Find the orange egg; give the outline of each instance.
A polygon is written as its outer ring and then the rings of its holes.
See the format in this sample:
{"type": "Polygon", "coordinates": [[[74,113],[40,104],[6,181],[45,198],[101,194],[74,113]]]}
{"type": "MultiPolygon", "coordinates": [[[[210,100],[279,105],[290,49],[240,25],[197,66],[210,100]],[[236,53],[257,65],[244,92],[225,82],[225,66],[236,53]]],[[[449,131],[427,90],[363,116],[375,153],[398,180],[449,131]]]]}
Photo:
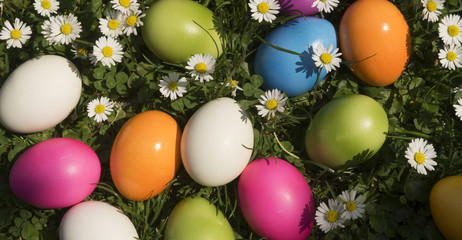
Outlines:
{"type": "Polygon", "coordinates": [[[340,44],[343,57],[345,61],[363,61],[351,63],[352,70],[356,76],[366,83],[373,86],[386,86],[391,84],[397,80],[408,63],[410,52],[411,43],[408,25],[404,17],[398,8],[393,4],[386,0],[358,0],[349,7],[344,14],[341,20],[339,31],[340,44]]]}
{"type": "Polygon", "coordinates": [[[169,115],[160,111],[151,110],[136,115],[127,121],[118,133],[112,147],[110,159],[110,168],[113,181],[120,193],[128,199],[138,201],[145,200],[155,196],[164,190],[168,182],[172,180],[181,163],[180,154],[180,147],[181,131],[176,121],[169,115]]]}

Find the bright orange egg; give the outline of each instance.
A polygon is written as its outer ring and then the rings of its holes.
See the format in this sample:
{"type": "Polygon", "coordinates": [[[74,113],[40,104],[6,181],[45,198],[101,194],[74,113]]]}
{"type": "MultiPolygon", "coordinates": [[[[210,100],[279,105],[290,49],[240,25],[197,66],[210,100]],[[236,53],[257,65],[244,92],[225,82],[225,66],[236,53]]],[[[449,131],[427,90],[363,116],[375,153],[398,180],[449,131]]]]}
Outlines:
{"type": "Polygon", "coordinates": [[[360,62],[351,63],[352,70],[356,76],[366,83],[373,86],[386,86],[391,84],[397,80],[405,68],[409,60],[411,44],[409,28],[404,17],[398,8],[393,4],[386,0],[358,0],[350,6],[344,14],[340,23],[339,34],[341,50],[345,61],[355,61],[364,60],[360,62]]]}
{"type": "Polygon", "coordinates": [[[169,115],[160,111],[151,110],[136,115],[126,122],[117,135],[112,147],[110,161],[110,168],[113,181],[120,193],[128,199],[138,201],[145,200],[155,196],[164,190],[168,182],[172,180],[181,163],[180,154],[180,149],[181,131],[176,121],[169,115]]]}

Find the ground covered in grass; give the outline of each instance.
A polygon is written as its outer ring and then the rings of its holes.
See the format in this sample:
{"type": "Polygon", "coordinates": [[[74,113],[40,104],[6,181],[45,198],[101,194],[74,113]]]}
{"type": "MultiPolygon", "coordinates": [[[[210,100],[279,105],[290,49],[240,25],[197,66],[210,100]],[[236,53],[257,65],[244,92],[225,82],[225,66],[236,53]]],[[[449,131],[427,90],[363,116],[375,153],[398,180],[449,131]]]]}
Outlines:
{"type": "MultiPolygon", "coordinates": [[[[310,186],[317,206],[347,190],[355,190],[365,197],[365,211],[361,218],[344,222],[344,226],[325,233],[315,225],[309,239],[444,239],[434,222],[430,211],[429,195],[434,183],[445,177],[462,173],[462,121],[456,114],[453,106],[462,95],[461,69],[449,70],[439,62],[438,53],[445,46],[438,35],[438,22],[433,23],[423,19],[421,1],[391,1],[403,14],[409,26],[411,41],[411,54],[407,67],[397,81],[385,87],[374,87],[361,82],[345,64],[330,73],[313,89],[305,94],[287,99],[284,113],[278,113],[274,120],[259,115],[256,106],[264,91],[261,87],[263,79],[253,71],[255,53],[263,38],[272,30],[296,16],[280,15],[271,23],[252,20],[247,0],[203,0],[197,1],[214,12],[216,26],[223,43],[223,53],[217,60],[213,80],[204,84],[193,80],[185,68],[185,63],[173,63],[160,60],[148,50],[138,28],[138,34],[117,37],[125,52],[122,61],[114,66],[93,65],[89,60],[74,59],[71,45],[51,45],[41,32],[41,26],[48,18],[37,13],[31,0],[3,0],[0,24],[19,18],[32,28],[31,38],[20,48],[7,48],[7,41],[0,41],[0,83],[4,82],[16,67],[34,57],[47,54],[61,55],[73,61],[82,75],[83,89],[78,105],[64,121],[49,130],[31,134],[16,134],[1,126],[0,131],[0,239],[58,239],[59,225],[62,217],[69,208],[48,210],[34,207],[19,200],[10,189],[8,179],[10,171],[17,158],[28,148],[44,140],[57,137],[68,137],[78,139],[88,144],[98,155],[102,168],[100,183],[87,199],[108,202],[122,210],[133,222],[141,240],[162,239],[168,217],[176,204],[187,196],[201,196],[211,201],[222,211],[232,227],[237,239],[261,239],[246,222],[239,207],[237,192],[237,179],[221,187],[204,187],[194,181],[182,166],[165,191],[147,201],[130,201],[119,194],[111,178],[109,162],[112,143],[124,123],[134,115],[149,110],[161,110],[171,115],[182,128],[197,109],[208,101],[222,96],[231,97],[232,88],[225,85],[235,79],[241,88],[234,97],[247,112],[253,124],[255,141],[251,159],[274,156],[291,162],[303,175],[310,186]],[[363,94],[371,97],[381,104],[388,116],[389,130],[384,145],[372,158],[357,166],[335,170],[309,159],[305,150],[305,131],[317,111],[332,99],[351,94],[363,94]],[[404,154],[409,143],[416,138],[423,138],[433,145],[437,155],[435,169],[424,175],[418,173],[408,162],[404,154]],[[159,80],[170,72],[177,72],[188,79],[189,85],[184,96],[172,101],[160,93],[159,80]],[[107,120],[99,123],[87,115],[87,103],[100,96],[105,96],[118,103],[107,120]]],[[[80,20],[83,29],[76,43],[89,48],[101,35],[98,21],[112,5],[109,1],[60,0],[59,14],[74,14],[80,20]]],[[[332,12],[315,15],[331,22],[337,31],[344,12],[354,1],[342,1],[332,12]]],[[[447,0],[441,16],[461,12],[462,1],[447,0]]],[[[140,1],[140,8],[144,13],[155,0],[140,1]]]]}

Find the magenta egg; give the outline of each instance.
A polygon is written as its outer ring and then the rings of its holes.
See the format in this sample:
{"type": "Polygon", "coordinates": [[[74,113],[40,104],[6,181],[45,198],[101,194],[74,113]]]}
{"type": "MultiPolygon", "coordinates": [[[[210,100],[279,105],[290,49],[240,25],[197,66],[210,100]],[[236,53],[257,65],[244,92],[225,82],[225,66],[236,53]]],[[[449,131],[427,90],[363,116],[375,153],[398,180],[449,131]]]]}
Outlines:
{"type": "Polygon", "coordinates": [[[69,207],[83,200],[91,194],[99,181],[101,170],[100,162],[98,157],[94,151],[86,144],[78,140],[69,138],[52,138],[34,145],[24,152],[15,162],[10,172],[9,181],[10,186],[14,194],[23,201],[37,207],[51,209],[69,207]]]}
{"type": "Polygon", "coordinates": [[[279,3],[280,7],[280,12],[282,13],[286,13],[291,15],[300,13],[304,15],[304,16],[308,16],[313,15],[319,12],[317,7],[312,7],[312,4],[317,0],[275,0],[279,3]]]}
{"type": "Polygon", "coordinates": [[[247,222],[256,233],[271,240],[306,240],[312,231],[314,219],[315,204],[311,189],[304,177],[294,166],[284,160],[275,158],[270,158],[266,159],[257,159],[251,162],[245,169],[239,178],[238,187],[238,195],[241,210],[247,222]]]}

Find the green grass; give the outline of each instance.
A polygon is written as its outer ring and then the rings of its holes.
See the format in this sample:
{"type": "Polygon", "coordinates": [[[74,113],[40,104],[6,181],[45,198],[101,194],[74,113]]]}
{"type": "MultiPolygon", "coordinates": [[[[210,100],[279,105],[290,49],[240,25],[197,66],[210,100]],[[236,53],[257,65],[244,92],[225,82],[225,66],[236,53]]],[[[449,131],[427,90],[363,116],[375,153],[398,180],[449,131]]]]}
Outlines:
{"type": "MultiPolygon", "coordinates": [[[[101,182],[96,189],[86,200],[98,200],[108,202],[122,210],[133,221],[141,240],[162,239],[168,217],[175,204],[187,196],[202,196],[214,203],[228,219],[238,239],[261,239],[247,224],[239,208],[237,196],[237,180],[220,187],[204,187],[194,182],[182,167],[166,190],[150,200],[140,202],[130,201],[119,194],[112,181],[109,169],[109,160],[112,143],[122,125],[135,114],[148,110],[156,109],[169,113],[183,128],[189,118],[201,105],[214,98],[230,95],[230,89],[220,87],[223,82],[235,79],[244,90],[235,97],[247,111],[254,125],[255,143],[252,159],[259,157],[275,156],[289,161],[303,173],[312,189],[317,204],[338,196],[343,190],[354,189],[366,196],[366,212],[362,219],[345,223],[345,228],[337,229],[325,234],[315,227],[309,239],[443,239],[432,219],[428,202],[429,192],[434,183],[443,177],[460,174],[462,163],[462,122],[455,115],[453,105],[462,93],[454,93],[453,87],[462,87],[461,69],[450,71],[437,64],[438,52],[444,45],[438,38],[437,24],[422,20],[420,1],[392,1],[401,11],[409,25],[412,41],[412,54],[407,68],[396,83],[386,87],[370,87],[355,77],[346,65],[326,77],[315,90],[289,100],[284,117],[276,124],[267,124],[266,120],[258,115],[255,106],[261,93],[262,77],[253,74],[252,61],[256,50],[267,33],[293,17],[280,15],[273,23],[259,23],[250,19],[250,11],[245,0],[204,0],[199,2],[215,12],[217,30],[224,44],[223,55],[218,59],[214,80],[204,85],[191,82],[188,92],[184,97],[172,102],[160,96],[158,80],[168,72],[177,71],[187,76],[183,65],[161,61],[148,51],[140,35],[120,39],[126,51],[123,62],[112,68],[96,67],[85,61],[73,60],[81,72],[84,86],[79,103],[71,115],[54,128],[35,134],[19,135],[0,127],[0,239],[58,239],[59,223],[67,209],[44,210],[33,207],[19,200],[10,190],[8,180],[10,169],[21,153],[38,142],[55,137],[69,137],[79,139],[91,146],[99,156],[102,166],[101,182]],[[336,171],[308,159],[304,147],[304,132],[315,112],[334,97],[358,93],[368,95],[382,104],[389,118],[390,126],[385,144],[373,158],[356,167],[336,171]],[[426,176],[420,175],[406,162],[404,152],[410,140],[421,136],[433,144],[438,155],[436,170],[426,176]],[[117,114],[112,114],[109,120],[100,125],[87,117],[85,104],[101,94],[117,101],[126,103],[117,114]]],[[[72,59],[71,46],[50,46],[39,32],[45,18],[37,15],[30,0],[6,0],[4,4],[0,25],[6,20],[13,21],[16,16],[31,26],[34,33],[22,49],[6,49],[5,41],[0,41],[0,82],[3,83],[12,71],[23,62],[38,55],[57,54],[72,59]]],[[[82,23],[83,29],[80,40],[92,42],[99,37],[98,20],[110,6],[108,1],[65,0],[61,2],[59,14],[75,13],[82,23]]],[[[332,23],[337,31],[343,13],[354,0],[343,1],[332,13],[321,15],[332,23]]],[[[462,1],[448,0],[445,4],[444,14],[459,12],[462,8],[462,1]]],[[[141,7],[150,6],[155,0],[145,0],[141,7]]]]}

